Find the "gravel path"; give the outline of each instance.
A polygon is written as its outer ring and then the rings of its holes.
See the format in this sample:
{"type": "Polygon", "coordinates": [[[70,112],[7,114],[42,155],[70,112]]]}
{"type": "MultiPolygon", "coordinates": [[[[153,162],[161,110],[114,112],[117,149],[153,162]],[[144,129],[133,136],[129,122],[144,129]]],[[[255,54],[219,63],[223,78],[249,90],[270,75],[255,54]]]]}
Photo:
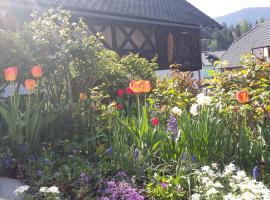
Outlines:
{"type": "Polygon", "coordinates": [[[19,198],[15,196],[13,192],[19,187],[23,185],[18,181],[19,180],[13,179],[8,178],[0,177],[0,200],[19,200],[19,198]]]}

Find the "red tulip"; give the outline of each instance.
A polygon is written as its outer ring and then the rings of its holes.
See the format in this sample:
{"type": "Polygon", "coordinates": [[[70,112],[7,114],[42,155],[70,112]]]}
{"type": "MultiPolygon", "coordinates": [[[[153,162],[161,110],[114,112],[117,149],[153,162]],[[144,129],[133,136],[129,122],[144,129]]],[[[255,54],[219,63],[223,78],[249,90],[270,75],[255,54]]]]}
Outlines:
{"type": "Polygon", "coordinates": [[[16,66],[12,66],[10,67],[9,67],[5,69],[4,70],[4,74],[6,81],[15,81],[17,77],[18,72],[18,68],[16,66]]]}
{"type": "Polygon", "coordinates": [[[152,124],[153,126],[157,126],[159,123],[159,119],[156,117],[155,116],[152,120],[152,124]]]}
{"type": "Polygon", "coordinates": [[[34,91],[36,86],[36,80],[28,79],[26,80],[25,81],[25,88],[29,91],[34,91]]]}
{"type": "Polygon", "coordinates": [[[133,92],[131,88],[129,87],[128,86],[125,90],[128,95],[131,95],[133,92]]]}
{"type": "Polygon", "coordinates": [[[250,101],[248,100],[250,100],[248,91],[240,91],[236,93],[236,97],[239,102],[242,103],[246,103],[250,101]]]}
{"type": "Polygon", "coordinates": [[[118,96],[121,97],[124,95],[125,91],[122,89],[118,89],[117,92],[118,96]]]}
{"type": "Polygon", "coordinates": [[[36,78],[41,78],[43,74],[43,68],[40,66],[33,66],[31,69],[32,76],[36,78]]]}
{"type": "Polygon", "coordinates": [[[116,107],[118,110],[122,110],[124,108],[123,104],[117,104],[116,107]]]}

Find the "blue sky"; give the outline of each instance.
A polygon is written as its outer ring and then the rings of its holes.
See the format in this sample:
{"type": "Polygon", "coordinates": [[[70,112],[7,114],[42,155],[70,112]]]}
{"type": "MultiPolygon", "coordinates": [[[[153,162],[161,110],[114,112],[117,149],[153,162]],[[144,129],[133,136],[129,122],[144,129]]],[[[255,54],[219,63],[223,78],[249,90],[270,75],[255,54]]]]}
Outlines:
{"type": "Polygon", "coordinates": [[[189,2],[211,17],[215,17],[225,15],[229,13],[237,11],[243,8],[254,7],[270,7],[270,0],[186,0],[189,2]]]}

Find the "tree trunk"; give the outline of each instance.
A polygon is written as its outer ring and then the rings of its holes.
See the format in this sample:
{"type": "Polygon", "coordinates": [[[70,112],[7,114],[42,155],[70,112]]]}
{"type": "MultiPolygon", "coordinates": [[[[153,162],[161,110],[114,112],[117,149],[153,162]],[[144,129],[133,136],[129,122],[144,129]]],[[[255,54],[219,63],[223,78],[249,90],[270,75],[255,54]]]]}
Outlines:
{"type": "Polygon", "coordinates": [[[66,75],[67,90],[68,98],[70,102],[73,102],[72,85],[71,82],[71,78],[70,73],[68,67],[68,66],[67,62],[64,66],[65,75],[66,75]]]}

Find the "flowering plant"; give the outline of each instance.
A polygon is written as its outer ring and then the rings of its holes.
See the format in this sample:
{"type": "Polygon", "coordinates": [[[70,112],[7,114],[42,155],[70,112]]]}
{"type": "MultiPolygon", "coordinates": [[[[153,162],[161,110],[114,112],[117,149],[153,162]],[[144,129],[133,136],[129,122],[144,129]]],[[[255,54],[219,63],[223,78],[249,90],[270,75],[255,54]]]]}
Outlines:
{"type": "MultiPolygon", "coordinates": [[[[41,116],[43,101],[40,101],[38,92],[36,92],[37,81],[28,79],[25,82],[26,96],[19,95],[19,90],[15,89],[11,93],[9,98],[6,102],[0,101],[0,113],[3,117],[8,126],[8,135],[10,139],[12,145],[17,145],[23,143],[27,143],[31,147],[35,146],[38,142],[40,137],[40,132],[42,119],[41,116]],[[22,102],[25,102],[25,105],[22,109],[22,102]]],[[[17,87],[15,82],[18,75],[18,71],[17,67],[10,67],[5,69],[5,77],[8,83],[11,88],[16,88],[17,87]]]]}
{"type": "Polygon", "coordinates": [[[198,94],[196,98],[196,103],[193,104],[190,109],[190,112],[183,112],[182,116],[179,123],[181,131],[181,135],[180,139],[184,140],[188,151],[191,155],[195,155],[199,161],[207,161],[218,158],[225,158],[229,155],[225,155],[224,149],[230,145],[230,140],[232,136],[230,134],[225,127],[222,121],[222,117],[216,108],[211,106],[211,97],[203,94],[198,94]]]}
{"type": "Polygon", "coordinates": [[[247,176],[245,172],[240,170],[232,163],[226,166],[225,166],[224,170],[218,170],[218,164],[214,163],[210,166],[204,166],[200,168],[202,169],[195,170],[195,174],[197,182],[197,186],[195,188],[194,193],[191,199],[195,200],[206,199],[222,199],[226,200],[247,199],[270,199],[270,191],[262,182],[258,182],[254,180],[247,176]]]}
{"type": "Polygon", "coordinates": [[[175,176],[177,177],[169,176],[161,176],[157,174],[154,174],[151,181],[147,184],[146,189],[147,194],[150,196],[150,199],[157,200],[176,200],[187,199],[188,197],[188,181],[187,177],[183,176],[175,176]]]}
{"type": "Polygon", "coordinates": [[[110,180],[105,183],[105,187],[104,190],[100,191],[102,192],[102,195],[101,200],[119,200],[117,199],[126,200],[143,200],[145,199],[136,188],[134,188],[131,184],[126,182],[127,181],[120,181],[110,180]]]}

